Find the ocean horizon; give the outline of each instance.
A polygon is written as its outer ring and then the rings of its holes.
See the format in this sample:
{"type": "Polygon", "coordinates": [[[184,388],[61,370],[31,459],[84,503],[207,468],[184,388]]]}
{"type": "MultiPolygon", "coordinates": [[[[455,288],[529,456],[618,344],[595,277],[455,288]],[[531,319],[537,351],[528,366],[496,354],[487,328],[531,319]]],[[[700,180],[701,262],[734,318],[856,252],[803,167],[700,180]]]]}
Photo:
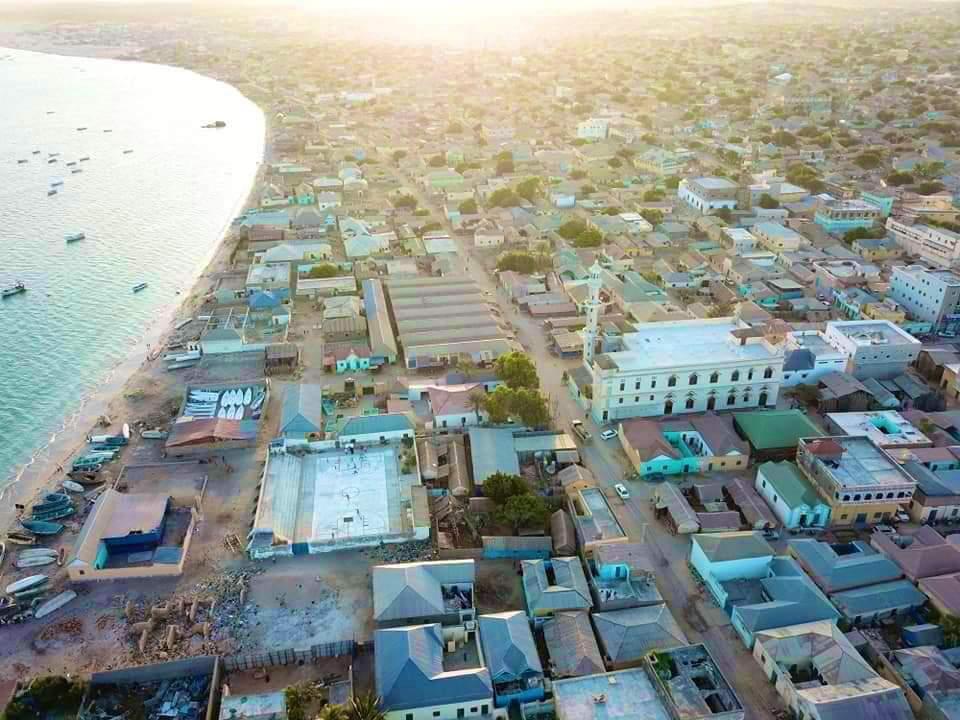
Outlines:
{"type": "Polygon", "coordinates": [[[64,432],[69,432],[87,402],[160,319],[167,317],[189,292],[246,199],[263,158],[265,119],[259,108],[232,86],[183,69],[139,62],[72,57],[0,48],[0,94],[8,100],[0,117],[0,235],[6,254],[0,269],[0,289],[22,280],[28,291],[0,301],[0,493],[17,480],[25,467],[64,432]],[[204,129],[200,126],[219,119],[227,123],[224,129],[204,129]],[[66,235],[84,232],[84,240],[67,243],[66,235]],[[131,291],[137,283],[148,283],[142,292],[131,291]]]}

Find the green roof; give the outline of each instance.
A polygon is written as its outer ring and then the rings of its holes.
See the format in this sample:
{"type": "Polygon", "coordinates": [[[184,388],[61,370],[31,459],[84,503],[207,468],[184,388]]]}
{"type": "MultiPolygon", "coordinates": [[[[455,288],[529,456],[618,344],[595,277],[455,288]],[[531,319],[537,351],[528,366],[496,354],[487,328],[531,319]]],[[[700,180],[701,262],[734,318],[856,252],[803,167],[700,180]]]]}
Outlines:
{"type": "Polygon", "coordinates": [[[762,473],[763,477],[791,509],[803,504],[812,507],[823,503],[808,480],[800,471],[796,464],[785,461],[783,462],[765,462],[759,466],[758,473],[762,473]]]}
{"type": "Polygon", "coordinates": [[[768,410],[734,414],[734,422],[739,432],[749,442],[753,449],[757,451],[798,446],[799,439],[807,437],[821,437],[825,434],[800,410],[768,410]]]}

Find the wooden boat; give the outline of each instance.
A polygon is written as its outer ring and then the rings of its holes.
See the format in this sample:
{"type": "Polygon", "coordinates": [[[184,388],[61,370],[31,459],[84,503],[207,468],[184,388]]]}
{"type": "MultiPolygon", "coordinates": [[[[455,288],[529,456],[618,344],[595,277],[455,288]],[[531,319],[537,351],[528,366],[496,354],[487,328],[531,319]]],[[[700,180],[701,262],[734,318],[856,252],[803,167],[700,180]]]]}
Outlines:
{"type": "Polygon", "coordinates": [[[48,592],[50,588],[45,583],[21,592],[14,593],[13,596],[18,601],[44,594],[48,592]]]}
{"type": "Polygon", "coordinates": [[[48,522],[65,518],[75,514],[76,510],[72,503],[58,508],[41,512],[32,512],[32,519],[38,521],[44,521],[48,522]]]}
{"type": "Polygon", "coordinates": [[[65,529],[63,524],[41,520],[24,520],[20,519],[20,524],[28,531],[38,536],[50,536],[57,535],[65,529]]]}
{"type": "Polygon", "coordinates": [[[88,129],[86,126],[81,126],[83,127],[78,127],[77,129],[78,133],[80,131],[84,131],[88,129]]]}
{"type": "Polygon", "coordinates": [[[39,574],[27,577],[12,583],[5,587],[5,592],[9,595],[15,595],[46,584],[50,579],[45,575],[39,574]]]}
{"type": "Polygon", "coordinates": [[[14,285],[8,287],[0,290],[0,297],[4,298],[25,292],[27,289],[24,283],[18,280],[14,285]]]}
{"type": "Polygon", "coordinates": [[[52,598],[44,602],[37,607],[34,612],[34,617],[38,619],[42,618],[50,614],[66,605],[77,597],[77,593],[71,590],[67,590],[52,598]]]}
{"type": "Polygon", "coordinates": [[[17,531],[12,531],[7,534],[6,539],[8,543],[19,545],[35,545],[37,542],[36,538],[31,534],[17,531]]]}
{"type": "Polygon", "coordinates": [[[123,152],[123,154],[132,154],[134,150],[130,149],[125,149],[123,152]]]}
{"type": "Polygon", "coordinates": [[[79,174],[83,172],[82,168],[72,168],[71,170],[71,174],[79,174]]]}
{"type": "Polygon", "coordinates": [[[75,161],[70,161],[65,164],[67,165],[65,166],[70,167],[74,166],[78,163],[75,161]]]}
{"type": "Polygon", "coordinates": [[[148,284],[145,282],[141,282],[132,287],[132,292],[137,293],[147,288],[148,284]]]}
{"type": "Polygon", "coordinates": [[[48,189],[47,193],[48,197],[53,196],[58,194],[58,192],[56,188],[50,188],[52,189],[48,189]]]}
{"type": "Polygon", "coordinates": [[[4,562],[6,551],[6,544],[2,541],[0,541],[0,570],[2,570],[3,560],[4,562]]]}
{"type": "Polygon", "coordinates": [[[91,160],[89,156],[84,156],[79,158],[79,162],[83,162],[91,160]]]}
{"type": "Polygon", "coordinates": [[[21,550],[18,554],[18,559],[28,558],[41,556],[52,557],[57,557],[57,550],[50,548],[27,548],[29,549],[21,550]]]}
{"type": "Polygon", "coordinates": [[[75,493],[81,493],[85,492],[83,485],[73,481],[69,480],[64,480],[62,484],[64,489],[70,492],[75,493]]]}
{"type": "Polygon", "coordinates": [[[34,150],[33,149],[32,154],[37,155],[41,154],[41,151],[39,150],[34,150]]]}
{"type": "Polygon", "coordinates": [[[25,164],[29,161],[26,159],[18,159],[17,162],[19,164],[25,164]]]}
{"type": "Polygon", "coordinates": [[[57,510],[71,503],[70,496],[65,493],[52,493],[46,495],[42,501],[33,505],[30,511],[34,514],[57,510]]]}
{"type": "Polygon", "coordinates": [[[98,485],[104,481],[99,478],[97,471],[73,470],[68,473],[68,475],[73,481],[82,486],[98,485]]]}
{"type": "Polygon", "coordinates": [[[65,563],[66,551],[66,547],[62,547],[58,550],[56,561],[58,567],[62,567],[65,563]]]}
{"type": "Polygon", "coordinates": [[[24,569],[43,566],[55,563],[57,559],[56,555],[38,555],[24,558],[18,557],[14,562],[14,566],[18,569],[24,569]]]}

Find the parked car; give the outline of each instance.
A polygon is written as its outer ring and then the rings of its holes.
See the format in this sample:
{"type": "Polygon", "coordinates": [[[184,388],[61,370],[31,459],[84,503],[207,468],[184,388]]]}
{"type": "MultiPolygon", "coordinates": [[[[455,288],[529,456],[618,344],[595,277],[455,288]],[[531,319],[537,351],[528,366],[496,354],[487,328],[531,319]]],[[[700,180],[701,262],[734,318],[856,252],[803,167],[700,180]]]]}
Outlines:
{"type": "Polygon", "coordinates": [[[630,493],[626,486],[619,483],[614,486],[615,490],[621,499],[625,500],[630,498],[630,493]]]}
{"type": "Polygon", "coordinates": [[[576,419],[572,421],[571,426],[574,433],[584,442],[590,442],[592,438],[592,434],[588,431],[581,420],[576,419]]]}
{"type": "Polygon", "coordinates": [[[607,429],[602,431],[600,435],[601,439],[607,441],[616,438],[618,434],[616,430],[611,429],[607,429]]]}
{"type": "Polygon", "coordinates": [[[896,530],[892,527],[888,525],[881,524],[873,527],[873,533],[879,533],[888,535],[892,535],[896,534],[896,530]]]}

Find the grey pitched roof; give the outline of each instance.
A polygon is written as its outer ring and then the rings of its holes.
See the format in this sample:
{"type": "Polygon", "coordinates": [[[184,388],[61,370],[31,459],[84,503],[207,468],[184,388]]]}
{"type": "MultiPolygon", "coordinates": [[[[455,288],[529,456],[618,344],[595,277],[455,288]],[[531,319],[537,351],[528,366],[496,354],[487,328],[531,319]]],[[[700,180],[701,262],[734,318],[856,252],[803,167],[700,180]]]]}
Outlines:
{"type": "Polygon", "coordinates": [[[908,580],[904,579],[891,582],[868,586],[833,594],[831,599],[835,606],[848,618],[896,609],[900,609],[908,607],[921,607],[926,601],[926,596],[908,580]]]}
{"type": "Polygon", "coordinates": [[[522,562],[523,578],[523,585],[529,609],[533,613],[546,611],[588,609],[592,607],[592,602],[587,581],[578,557],[559,557],[551,560],[555,581],[555,585],[550,585],[548,580],[545,561],[539,560],[526,560],[522,562]]]}
{"type": "Polygon", "coordinates": [[[488,670],[496,683],[508,682],[544,674],[527,617],[522,611],[513,611],[479,616],[479,631],[488,670]]]}
{"type": "Polygon", "coordinates": [[[667,649],[688,644],[688,640],[667,607],[663,604],[651,606],[625,609],[593,614],[593,619],[601,645],[607,658],[614,664],[623,664],[638,661],[651,651],[667,649]]]}
{"type": "Polygon", "coordinates": [[[441,625],[431,624],[381,630],[375,632],[375,669],[376,691],[387,711],[485,700],[492,697],[492,681],[486,668],[469,668],[465,670],[445,671],[443,665],[444,648],[441,625]]]}
{"type": "Polygon", "coordinates": [[[604,665],[587,610],[558,612],[543,624],[543,634],[551,664],[553,677],[572,677],[596,674],[604,672],[604,665]]]}
{"type": "Polygon", "coordinates": [[[759,580],[765,596],[770,599],[766,602],[737,606],[734,612],[739,615],[743,626],[751,632],[826,619],[838,619],[839,613],[829,601],[803,572],[797,563],[790,558],[778,557],[771,562],[772,576],[759,580]]]}
{"type": "Polygon", "coordinates": [[[373,570],[374,619],[378,622],[434,617],[445,614],[441,585],[473,585],[475,577],[474,560],[450,561],[407,563],[376,566],[373,570]]]}
{"type": "Polygon", "coordinates": [[[857,541],[844,545],[833,545],[812,539],[793,539],[788,542],[789,552],[797,558],[801,565],[824,592],[832,593],[895,580],[903,576],[897,564],[884,555],[875,551],[864,543],[857,541]]]}
{"type": "Polygon", "coordinates": [[[280,430],[283,434],[304,434],[322,431],[322,386],[318,384],[302,384],[298,383],[287,386],[284,394],[280,430]]]}
{"type": "Polygon", "coordinates": [[[692,539],[700,548],[711,563],[731,561],[768,556],[773,557],[774,551],[759,532],[746,531],[708,534],[695,534],[692,539]]]}

